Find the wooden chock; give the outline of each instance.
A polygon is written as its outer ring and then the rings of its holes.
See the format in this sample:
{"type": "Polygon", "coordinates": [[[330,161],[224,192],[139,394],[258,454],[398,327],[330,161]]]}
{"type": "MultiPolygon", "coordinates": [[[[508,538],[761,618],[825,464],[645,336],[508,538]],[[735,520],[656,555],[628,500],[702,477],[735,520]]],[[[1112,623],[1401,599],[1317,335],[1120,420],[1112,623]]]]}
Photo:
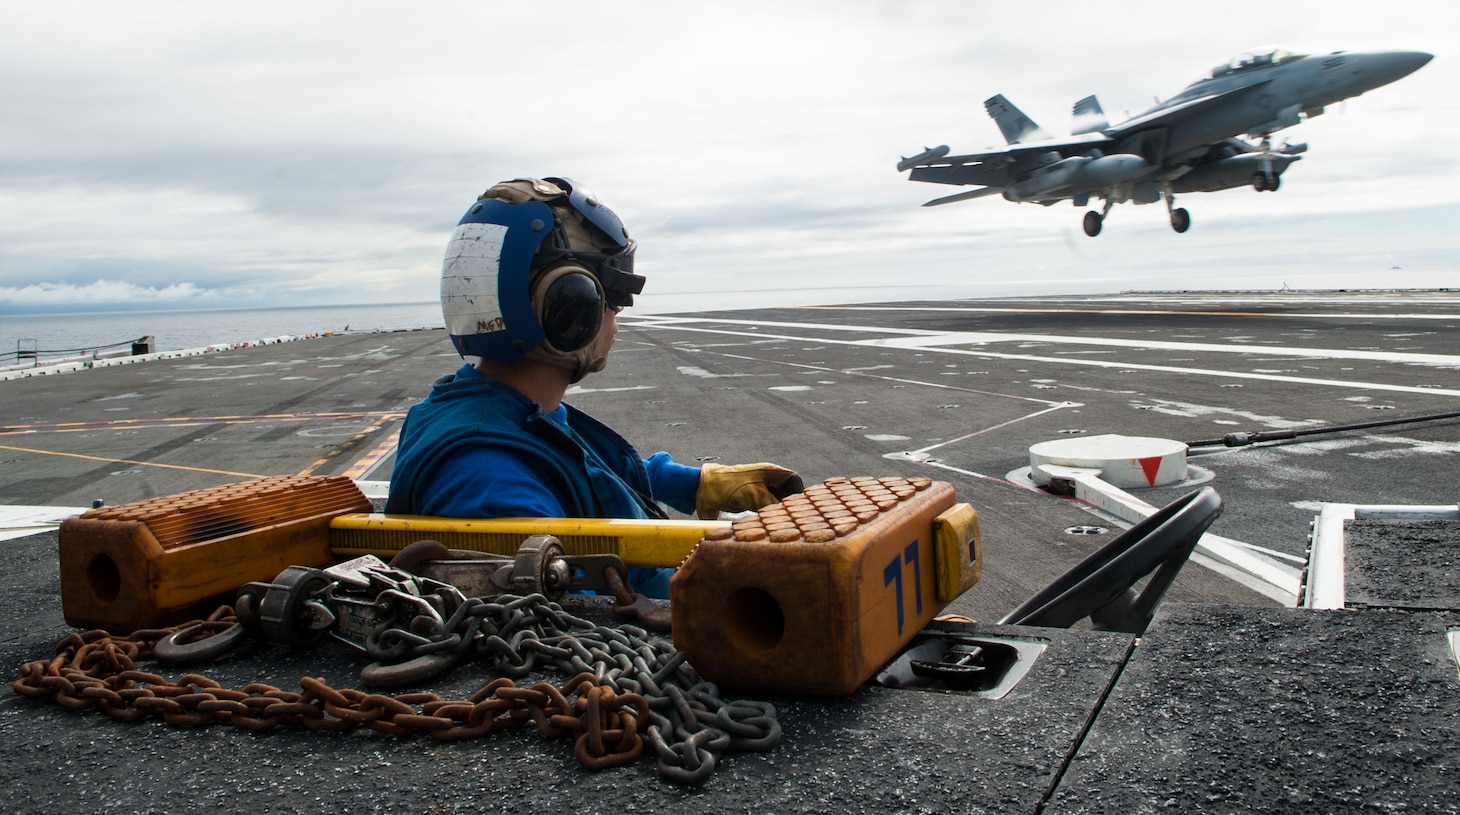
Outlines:
{"type": "Polygon", "coordinates": [[[980,579],[981,562],[976,511],[956,501],[952,485],[925,478],[869,478],[834,478],[705,536],[670,580],[674,641],[701,675],[726,687],[835,696],[850,694],[885,664],[948,603],[980,579]]]}

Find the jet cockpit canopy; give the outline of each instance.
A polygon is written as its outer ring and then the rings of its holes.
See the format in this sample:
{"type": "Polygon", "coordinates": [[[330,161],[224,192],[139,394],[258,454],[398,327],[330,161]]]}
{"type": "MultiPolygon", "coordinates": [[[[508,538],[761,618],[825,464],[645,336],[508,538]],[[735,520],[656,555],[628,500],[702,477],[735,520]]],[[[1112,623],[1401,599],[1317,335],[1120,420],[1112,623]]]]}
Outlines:
{"type": "Polygon", "coordinates": [[[1301,58],[1305,54],[1270,46],[1248,50],[1238,54],[1226,62],[1213,68],[1209,77],[1213,78],[1266,66],[1279,65],[1301,58]]]}

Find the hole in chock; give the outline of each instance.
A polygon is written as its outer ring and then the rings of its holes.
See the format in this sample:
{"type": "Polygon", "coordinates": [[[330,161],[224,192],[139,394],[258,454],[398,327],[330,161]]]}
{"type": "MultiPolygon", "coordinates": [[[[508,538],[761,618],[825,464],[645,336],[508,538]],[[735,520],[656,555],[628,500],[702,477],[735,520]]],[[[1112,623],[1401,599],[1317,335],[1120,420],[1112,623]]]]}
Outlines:
{"type": "Polygon", "coordinates": [[[121,583],[120,569],[112,558],[104,554],[96,554],[87,564],[87,582],[95,598],[104,602],[114,602],[120,593],[121,583]]]}
{"type": "Polygon", "coordinates": [[[723,618],[727,635],[733,645],[744,651],[763,651],[776,646],[784,636],[785,622],[784,615],[780,605],[767,591],[753,587],[743,587],[733,592],[726,598],[723,618]]]}

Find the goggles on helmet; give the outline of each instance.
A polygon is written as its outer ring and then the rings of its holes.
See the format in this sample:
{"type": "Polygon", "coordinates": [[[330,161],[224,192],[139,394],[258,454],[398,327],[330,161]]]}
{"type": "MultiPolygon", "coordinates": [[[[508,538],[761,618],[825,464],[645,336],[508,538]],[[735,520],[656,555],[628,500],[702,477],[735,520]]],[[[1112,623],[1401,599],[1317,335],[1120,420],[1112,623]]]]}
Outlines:
{"type": "Polygon", "coordinates": [[[595,275],[603,288],[606,304],[618,308],[633,305],[633,296],[642,292],[645,277],[633,273],[634,257],[636,242],[629,238],[621,220],[612,210],[602,205],[591,189],[568,178],[556,177],[544,179],[568,191],[568,204],[620,249],[612,252],[596,252],[574,251],[560,225],[555,226],[553,233],[554,248],[544,247],[539,256],[539,265],[546,269],[569,261],[581,266],[595,275]]]}
{"type": "MultiPolygon", "coordinates": [[[[618,308],[633,305],[633,296],[642,292],[646,278],[632,273],[636,242],[630,239],[624,248],[614,253],[582,252],[558,248],[543,248],[538,254],[538,265],[546,269],[569,263],[584,267],[597,278],[603,289],[606,304],[618,308]]],[[[559,234],[554,237],[560,247],[566,243],[565,237],[559,234]]]]}

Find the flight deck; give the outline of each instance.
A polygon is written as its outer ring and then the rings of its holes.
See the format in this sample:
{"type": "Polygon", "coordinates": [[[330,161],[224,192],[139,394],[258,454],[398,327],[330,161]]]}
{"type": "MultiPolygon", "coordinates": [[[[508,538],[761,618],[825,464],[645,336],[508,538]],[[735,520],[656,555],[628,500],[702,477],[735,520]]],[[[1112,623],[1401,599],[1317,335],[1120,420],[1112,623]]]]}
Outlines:
{"type": "MultiPolygon", "coordinates": [[[[784,741],[769,753],[731,754],[704,787],[686,788],[657,779],[649,763],[588,774],[563,745],[521,732],[451,745],[416,737],[126,724],[13,696],[0,700],[6,798],[13,807],[152,812],[647,810],[658,811],[1036,812],[1181,811],[1455,811],[1460,683],[1453,643],[1460,628],[1460,535],[1453,472],[1460,445],[1460,293],[1448,291],[1180,292],[863,304],[672,314],[624,314],[608,368],[572,388],[566,399],[618,429],[645,454],[665,449],[682,463],[775,461],[808,480],[871,475],[946,481],[978,514],[984,543],[982,580],[949,607],[967,630],[1046,644],[1030,675],[1003,698],[869,686],[839,701],[777,696],[784,741]],[[1130,500],[1158,508],[1204,486],[1221,494],[1222,511],[1145,635],[990,625],[1128,525],[1130,500]],[[1041,484],[1029,448],[1042,443],[1110,436],[1176,441],[1185,451],[1185,476],[1159,487],[1077,491],[1041,484]],[[1350,521],[1348,595],[1325,609],[1300,608],[1316,517],[1330,507],[1428,507],[1430,519],[1350,521]]],[[[378,500],[390,475],[394,439],[406,410],[459,361],[441,329],[329,336],[65,371],[34,371],[0,381],[0,502],[33,509],[11,539],[0,602],[0,662],[43,659],[64,635],[53,522],[99,503],[114,505],[271,475],[345,475],[378,500]]],[[[231,660],[205,672],[286,686],[307,674],[346,685],[361,665],[343,644],[231,660]]],[[[441,692],[466,693],[484,681],[481,670],[460,666],[441,692]]]]}

